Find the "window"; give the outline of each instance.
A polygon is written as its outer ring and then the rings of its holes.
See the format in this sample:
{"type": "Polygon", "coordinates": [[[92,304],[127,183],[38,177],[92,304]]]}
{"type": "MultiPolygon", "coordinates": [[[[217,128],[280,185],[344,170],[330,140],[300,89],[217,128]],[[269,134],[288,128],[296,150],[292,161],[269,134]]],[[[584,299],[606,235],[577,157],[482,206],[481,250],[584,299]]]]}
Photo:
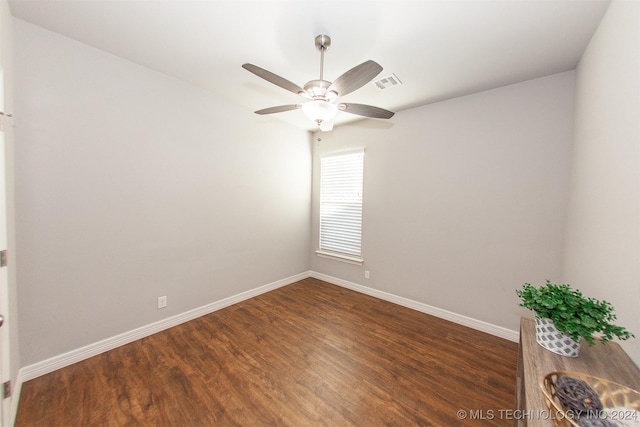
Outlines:
{"type": "Polygon", "coordinates": [[[362,263],[361,255],[361,240],[364,151],[358,151],[320,157],[320,234],[318,254],[328,256],[340,258],[347,261],[362,263]]]}

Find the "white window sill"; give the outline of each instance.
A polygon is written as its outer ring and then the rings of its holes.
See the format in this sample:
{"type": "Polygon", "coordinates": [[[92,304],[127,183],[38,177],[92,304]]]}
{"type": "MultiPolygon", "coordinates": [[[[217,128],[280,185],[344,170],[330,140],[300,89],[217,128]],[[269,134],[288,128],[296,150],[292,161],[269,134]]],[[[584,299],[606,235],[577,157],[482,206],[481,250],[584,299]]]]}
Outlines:
{"type": "Polygon", "coordinates": [[[324,251],[320,250],[316,250],[316,254],[320,257],[334,260],[356,265],[362,266],[364,261],[363,259],[358,257],[337,253],[324,251]]]}

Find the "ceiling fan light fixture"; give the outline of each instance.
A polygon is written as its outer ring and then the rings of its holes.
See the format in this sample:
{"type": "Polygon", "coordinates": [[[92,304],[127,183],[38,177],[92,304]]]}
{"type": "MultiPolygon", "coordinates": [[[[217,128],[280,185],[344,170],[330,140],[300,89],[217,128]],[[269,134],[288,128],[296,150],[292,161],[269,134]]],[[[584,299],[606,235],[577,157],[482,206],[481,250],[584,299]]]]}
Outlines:
{"type": "Polygon", "coordinates": [[[328,121],[334,118],[337,113],[338,109],[337,105],[324,100],[312,100],[303,104],[301,108],[306,117],[313,121],[319,125],[324,121],[328,121]]]}

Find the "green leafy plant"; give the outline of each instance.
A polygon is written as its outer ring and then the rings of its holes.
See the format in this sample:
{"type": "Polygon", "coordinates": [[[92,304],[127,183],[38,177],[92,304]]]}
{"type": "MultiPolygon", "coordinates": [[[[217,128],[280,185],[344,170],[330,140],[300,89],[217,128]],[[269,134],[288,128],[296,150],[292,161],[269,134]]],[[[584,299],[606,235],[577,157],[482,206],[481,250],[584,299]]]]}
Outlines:
{"type": "Polygon", "coordinates": [[[581,336],[590,346],[595,343],[594,335],[598,334],[601,342],[606,343],[616,337],[621,340],[626,340],[635,336],[623,327],[617,326],[611,323],[617,318],[613,312],[615,308],[608,302],[585,297],[579,290],[575,290],[566,284],[556,285],[547,280],[546,284],[538,288],[528,283],[524,285],[522,289],[516,290],[516,294],[522,299],[521,306],[534,311],[538,317],[552,319],[557,329],[578,342],[581,336]]]}

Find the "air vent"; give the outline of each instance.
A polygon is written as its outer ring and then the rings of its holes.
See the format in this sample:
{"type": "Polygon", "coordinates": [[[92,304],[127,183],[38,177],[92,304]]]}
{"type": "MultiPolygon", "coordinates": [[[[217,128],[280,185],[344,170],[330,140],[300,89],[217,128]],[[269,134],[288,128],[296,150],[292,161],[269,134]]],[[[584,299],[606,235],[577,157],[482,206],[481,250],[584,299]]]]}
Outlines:
{"type": "Polygon", "coordinates": [[[394,86],[401,85],[402,83],[395,74],[391,74],[387,76],[374,81],[374,83],[378,89],[383,90],[387,89],[394,86]]]}

